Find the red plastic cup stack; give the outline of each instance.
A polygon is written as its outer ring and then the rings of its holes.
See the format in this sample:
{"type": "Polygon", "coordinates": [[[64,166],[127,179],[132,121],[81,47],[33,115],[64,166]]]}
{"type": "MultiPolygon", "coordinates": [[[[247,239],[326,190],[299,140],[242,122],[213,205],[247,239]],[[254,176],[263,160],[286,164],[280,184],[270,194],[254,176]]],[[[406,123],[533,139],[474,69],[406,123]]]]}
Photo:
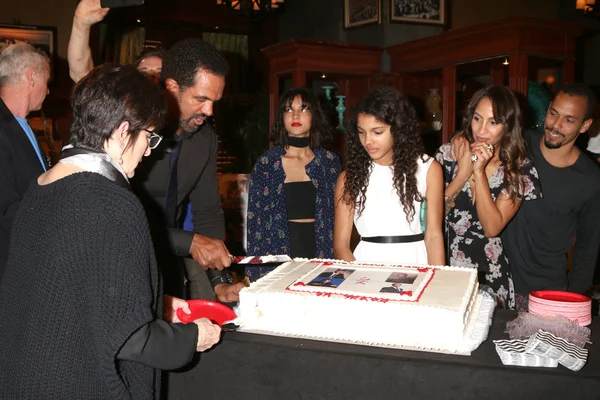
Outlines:
{"type": "Polygon", "coordinates": [[[580,294],[562,291],[536,291],[529,294],[529,313],[542,316],[550,316],[561,315],[573,321],[577,321],[580,326],[585,326],[590,324],[592,320],[592,315],[591,298],[580,294]]]}

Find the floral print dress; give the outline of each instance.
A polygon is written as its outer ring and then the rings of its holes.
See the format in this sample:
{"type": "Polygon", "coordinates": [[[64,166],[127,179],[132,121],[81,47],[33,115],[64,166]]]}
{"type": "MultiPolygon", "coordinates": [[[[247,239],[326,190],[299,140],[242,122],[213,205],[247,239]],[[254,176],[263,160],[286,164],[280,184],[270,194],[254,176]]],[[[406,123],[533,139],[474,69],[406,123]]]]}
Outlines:
{"type": "MultiPolygon", "coordinates": [[[[505,308],[515,309],[515,296],[512,276],[508,259],[504,252],[503,243],[499,236],[490,238],[486,237],[478,217],[476,207],[472,200],[472,193],[469,179],[455,199],[455,206],[447,216],[447,239],[446,244],[450,257],[449,263],[453,266],[477,268],[479,272],[479,283],[487,286],[500,300],[505,308]]],[[[524,189],[519,195],[526,201],[534,200],[541,197],[540,183],[537,171],[530,160],[521,167],[521,173],[524,179],[524,189]]],[[[440,146],[434,157],[442,164],[444,171],[444,179],[446,187],[457,175],[457,164],[452,158],[450,152],[450,143],[440,146]]],[[[504,179],[504,166],[501,164],[488,181],[492,198],[494,202],[501,193],[507,194],[504,179]]]]}

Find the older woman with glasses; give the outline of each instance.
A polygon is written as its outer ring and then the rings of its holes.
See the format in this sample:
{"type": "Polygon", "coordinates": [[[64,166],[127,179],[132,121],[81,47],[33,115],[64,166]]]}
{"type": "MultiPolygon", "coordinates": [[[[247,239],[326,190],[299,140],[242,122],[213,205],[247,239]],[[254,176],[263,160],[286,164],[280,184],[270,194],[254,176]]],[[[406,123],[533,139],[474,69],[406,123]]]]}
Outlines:
{"type": "Polygon", "coordinates": [[[186,365],[196,352],[211,348],[220,338],[220,328],[204,318],[187,325],[180,324],[174,312],[177,308],[190,309],[185,301],[165,296],[163,305],[162,288],[145,212],[128,185],[138,163],[160,143],[161,137],[153,132],[163,125],[165,114],[164,100],[158,87],[133,67],[104,65],[93,70],[76,85],[72,98],[73,118],[70,144],[57,165],[34,181],[22,202],[14,223],[8,265],[0,287],[0,371],[0,399],[44,398],[51,399],[158,399],[160,395],[161,369],[175,369],[186,365]]]}

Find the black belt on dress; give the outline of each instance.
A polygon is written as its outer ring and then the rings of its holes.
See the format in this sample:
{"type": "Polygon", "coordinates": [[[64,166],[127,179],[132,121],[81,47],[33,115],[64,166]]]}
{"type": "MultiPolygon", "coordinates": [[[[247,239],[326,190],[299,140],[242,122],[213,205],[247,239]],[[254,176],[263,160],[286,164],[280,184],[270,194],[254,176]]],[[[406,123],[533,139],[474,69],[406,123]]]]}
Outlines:
{"type": "Polygon", "coordinates": [[[385,236],[365,237],[361,237],[362,242],[363,241],[375,243],[383,243],[387,244],[396,243],[406,243],[415,242],[419,241],[424,240],[424,234],[420,232],[420,234],[400,236],[385,236]]]}

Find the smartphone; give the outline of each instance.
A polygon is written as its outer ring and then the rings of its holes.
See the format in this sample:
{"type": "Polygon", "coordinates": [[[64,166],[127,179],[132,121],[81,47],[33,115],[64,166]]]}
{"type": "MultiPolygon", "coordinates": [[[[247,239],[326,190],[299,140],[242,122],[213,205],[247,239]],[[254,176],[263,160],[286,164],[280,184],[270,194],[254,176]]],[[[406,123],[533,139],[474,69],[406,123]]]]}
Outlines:
{"type": "Polygon", "coordinates": [[[101,7],[104,8],[116,8],[132,6],[140,6],[144,4],[145,0],[101,0],[101,7]]]}

